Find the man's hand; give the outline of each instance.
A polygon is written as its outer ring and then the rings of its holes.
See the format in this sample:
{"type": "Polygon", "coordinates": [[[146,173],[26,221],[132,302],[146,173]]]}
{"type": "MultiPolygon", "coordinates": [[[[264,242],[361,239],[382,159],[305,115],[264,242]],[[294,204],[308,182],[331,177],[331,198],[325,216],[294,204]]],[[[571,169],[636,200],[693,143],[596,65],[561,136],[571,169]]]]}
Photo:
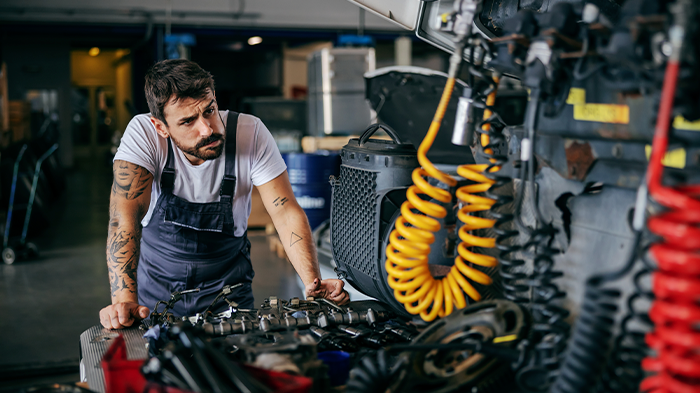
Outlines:
{"type": "Polygon", "coordinates": [[[305,287],[305,294],[307,297],[311,296],[317,298],[325,298],[335,302],[340,305],[348,303],[350,301],[348,292],[343,289],[344,283],[342,280],[332,279],[321,280],[317,278],[311,283],[305,287]]]}
{"type": "Polygon", "coordinates": [[[132,302],[126,302],[124,303],[117,303],[103,308],[100,312],[100,320],[102,325],[108,329],[120,329],[131,326],[136,320],[140,320],[148,317],[150,313],[148,308],[132,302]]]}

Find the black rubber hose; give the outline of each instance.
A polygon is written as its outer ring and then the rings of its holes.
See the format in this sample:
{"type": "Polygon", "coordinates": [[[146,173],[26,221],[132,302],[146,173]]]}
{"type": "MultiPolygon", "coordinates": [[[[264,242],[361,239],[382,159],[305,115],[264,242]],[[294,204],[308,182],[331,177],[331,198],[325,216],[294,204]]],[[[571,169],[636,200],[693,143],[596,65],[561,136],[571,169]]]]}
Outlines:
{"type": "Polygon", "coordinates": [[[591,277],[587,280],[583,303],[580,315],[575,325],[574,330],[565,354],[564,361],[551,391],[553,393],[587,393],[592,391],[598,386],[611,344],[612,333],[618,308],[617,304],[621,294],[618,290],[603,288],[608,283],[617,280],[629,273],[634,265],[637,255],[636,251],[641,239],[641,234],[637,232],[635,239],[631,256],[623,268],[615,272],[591,277]]]}

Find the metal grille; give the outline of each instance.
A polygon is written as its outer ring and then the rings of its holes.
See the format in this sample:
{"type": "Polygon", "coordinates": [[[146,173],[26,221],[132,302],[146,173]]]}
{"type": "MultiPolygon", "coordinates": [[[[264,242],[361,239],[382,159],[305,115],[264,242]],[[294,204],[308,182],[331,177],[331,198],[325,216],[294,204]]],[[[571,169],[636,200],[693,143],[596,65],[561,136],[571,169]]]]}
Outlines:
{"type": "Polygon", "coordinates": [[[373,279],[378,280],[376,240],[378,238],[376,216],[376,185],[377,172],[368,171],[349,167],[341,165],[339,183],[334,190],[333,196],[331,237],[334,256],[337,263],[355,268],[373,279]]]}
{"type": "Polygon", "coordinates": [[[82,333],[80,337],[81,354],[82,358],[81,362],[85,372],[84,373],[90,389],[97,392],[105,392],[105,383],[103,370],[101,366],[101,361],[103,356],[116,337],[121,333],[124,337],[127,353],[127,360],[139,360],[148,358],[148,351],[146,347],[147,340],[142,337],[144,332],[137,328],[133,328],[116,331],[114,330],[105,329],[100,325],[96,325],[82,333]]]}

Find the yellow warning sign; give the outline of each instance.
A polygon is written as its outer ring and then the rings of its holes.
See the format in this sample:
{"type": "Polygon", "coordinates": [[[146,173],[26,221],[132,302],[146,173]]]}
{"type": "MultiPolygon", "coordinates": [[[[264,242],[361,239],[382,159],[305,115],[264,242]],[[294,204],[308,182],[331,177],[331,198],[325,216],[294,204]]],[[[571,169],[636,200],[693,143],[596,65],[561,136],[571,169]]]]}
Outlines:
{"type": "Polygon", "coordinates": [[[691,122],[679,115],[674,118],[673,127],[676,129],[681,130],[696,131],[700,131],[700,120],[691,122]]]}
{"type": "Polygon", "coordinates": [[[566,103],[574,106],[574,119],[581,121],[590,121],[617,124],[629,124],[629,109],[628,105],[592,103],[586,103],[586,90],[582,88],[570,88],[566,103]]]}
{"type": "Polygon", "coordinates": [[[584,104],[586,103],[585,98],[586,100],[586,90],[581,88],[571,88],[566,103],[570,105],[577,105],[584,104]]]}
{"type": "Polygon", "coordinates": [[[591,104],[587,103],[585,104],[574,105],[574,119],[582,121],[592,121],[605,123],[624,124],[629,124],[629,108],[627,105],[607,104],[591,104]]]}
{"type": "MultiPolygon", "coordinates": [[[[686,153],[685,149],[679,148],[667,152],[662,160],[662,164],[667,167],[670,167],[682,169],[686,166],[686,153]]],[[[652,149],[651,145],[646,145],[645,147],[646,157],[648,161],[650,158],[652,149]]]]}

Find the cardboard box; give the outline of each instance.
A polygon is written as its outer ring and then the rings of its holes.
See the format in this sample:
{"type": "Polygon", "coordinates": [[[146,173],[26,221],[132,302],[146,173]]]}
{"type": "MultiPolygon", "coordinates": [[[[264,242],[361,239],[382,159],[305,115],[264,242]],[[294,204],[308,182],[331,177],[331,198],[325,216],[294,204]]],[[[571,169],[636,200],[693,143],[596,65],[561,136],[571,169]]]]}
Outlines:
{"type": "Polygon", "coordinates": [[[257,187],[253,187],[252,196],[252,201],[251,213],[248,222],[248,229],[264,229],[268,224],[272,224],[272,221],[264,206],[260,195],[257,187]]]}

